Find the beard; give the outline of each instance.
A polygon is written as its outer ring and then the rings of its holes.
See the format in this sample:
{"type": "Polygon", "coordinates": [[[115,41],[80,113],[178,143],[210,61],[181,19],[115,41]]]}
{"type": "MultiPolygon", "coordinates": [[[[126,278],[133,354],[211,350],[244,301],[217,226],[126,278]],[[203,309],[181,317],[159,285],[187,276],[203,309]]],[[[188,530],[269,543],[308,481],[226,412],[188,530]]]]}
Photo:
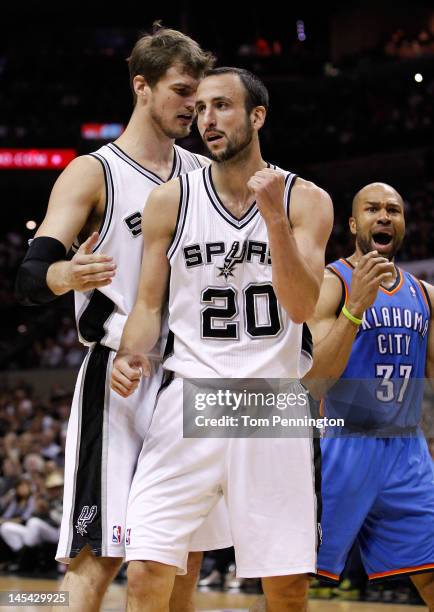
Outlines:
{"type": "MultiPolygon", "coordinates": [[[[364,255],[374,250],[372,243],[372,239],[370,235],[364,235],[356,234],[356,243],[360,250],[364,255]]],[[[393,260],[397,252],[401,246],[403,241],[403,237],[394,236],[391,243],[389,252],[386,253],[380,252],[381,256],[386,258],[391,261],[393,260]]]]}
{"type": "Polygon", "coordinates": [[[150,116],[153,121],[159,128],[163,132],[165,136],[171,139],[179,139],[184,138],[189,135],[191,129],[191,125],[182,126],[178,126],[170,125],[168,120],[165,120],[162,115],[158,113],[153,104],[150,109],[150,116]]]}
{"type": "Polygon", "coordinates": [[[228,161],[239,155],[244,151],[245,151],[252,141],[254,131],[251,125],[248,117],[246,117],[246,121],[243,127],[230,138],[227,136],[227,144],[225,149],[219,153],[214,153],[209,147],[207,142],[205,140],[205,144],[208,150],[209,155],[212,160],[220,163],[228,161]]]}

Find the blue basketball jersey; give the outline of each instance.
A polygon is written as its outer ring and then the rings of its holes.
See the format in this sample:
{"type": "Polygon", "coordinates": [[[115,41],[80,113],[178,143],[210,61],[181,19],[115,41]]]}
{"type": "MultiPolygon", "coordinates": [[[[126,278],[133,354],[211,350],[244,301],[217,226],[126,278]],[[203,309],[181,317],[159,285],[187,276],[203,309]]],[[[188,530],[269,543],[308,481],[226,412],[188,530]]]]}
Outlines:
{"type": "MultiPolygon", "coordinates": [[[[426,291],[422,284],[409,273],[397,268],[397,279],[393,287],[387,289],[380,287],[374,304],[366,310],[354,342],[347,366],[340,379],[326,395],[324,403],[324,414],[331,418],[344,418],[346,427],[356,431],[385,433],[417,426],[421,417],[430,312],[430,307],[426,291]]],[[[327,267],[341,279],[345,300],[349,293],[354,268],[346,259],[340,259],[327,267]]]]}

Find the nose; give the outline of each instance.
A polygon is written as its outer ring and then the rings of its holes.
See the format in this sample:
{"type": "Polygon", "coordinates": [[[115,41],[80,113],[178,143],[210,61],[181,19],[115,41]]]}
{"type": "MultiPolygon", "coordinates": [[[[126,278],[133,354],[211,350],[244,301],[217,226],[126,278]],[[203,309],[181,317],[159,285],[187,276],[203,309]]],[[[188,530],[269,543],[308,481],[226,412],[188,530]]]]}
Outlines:
{"type": "Polygon", "coordinates": [[[185,106],[189,113],[194,113],[195,105],[195,95],[192,95],[185,99],[185,106]]]}
{"type": "Polygon", "coordinates": [[[383,208],[380,210],[378,222],[381,223],[387,224],[390,223],[390,215],[386,208],[383,208]]]}
{"type": "Polygon", "coordinates": [[[203,129],[205,130],[209,128],[215,127],[216,123],[216,119],[215,114],[212,108],[212,107],[205,109],[203,113],[201,113],[200,118],[203,129]]]}

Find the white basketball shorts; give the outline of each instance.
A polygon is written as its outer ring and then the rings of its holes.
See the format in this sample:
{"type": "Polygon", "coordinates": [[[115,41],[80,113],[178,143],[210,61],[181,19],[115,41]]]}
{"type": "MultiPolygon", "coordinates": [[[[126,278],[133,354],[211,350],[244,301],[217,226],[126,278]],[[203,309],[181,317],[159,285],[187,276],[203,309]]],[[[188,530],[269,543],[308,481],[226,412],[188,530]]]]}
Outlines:
{"type": "Polygon", "coordinates": [[[179,573],[185,573],[187,554],[191,547],[192,536],[222,497],[227,505],[230,527],[236,554],[237,575],[241,577],[260,577],[315,572],[318,522],[315,483],[319,485],[319,478],[315,478],[313,441],[309,438],[261,439],[183,438],[183,421],[182,408],[183,398],[182,379],[176,377],[159,395],[153,417],[132,484],[127,515],[126,560],[150,560],[176,566],[179,573]]]}
{"type": "MultiPolygon", "coordinates": [[[[161,367],[154,366],[153,375],[149,378],[143,378],[136,392],[125,399],[110,389],[111,372],[115,351],[100,345],[95,345],[89,351],[81,367],[76,384],[68,427],[65,456],[65,477],[62,521],[56,560],[67,563],[88,544],[96,556],[111,557],[125,557],[125,526],[127,503],[134,472],[153,413],[157,393],[162,381],[163,373],[161,367]]],[[[192,550],[208,550],[217,548],[222,538],[219,532],[221,522],[226,525],[218,512],[208,518],[214,525],[197,534],[198,546],[192,550]]]]}

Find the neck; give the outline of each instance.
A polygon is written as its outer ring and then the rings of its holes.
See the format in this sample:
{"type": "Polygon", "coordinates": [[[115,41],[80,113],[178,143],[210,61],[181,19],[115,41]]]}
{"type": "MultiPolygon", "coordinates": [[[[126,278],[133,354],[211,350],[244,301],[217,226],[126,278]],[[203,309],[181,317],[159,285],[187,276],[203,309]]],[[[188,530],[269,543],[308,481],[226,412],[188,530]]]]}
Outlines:
{"type": "Polygon", "coordinates": [[[251,191],[247,188],[247,183],[254,173],[268,166],[261,156],[260,149],[258,143],[253,143],[234,158],[224,162],[213,162],[211,167],[213,180],[216,189],[220,195],[229,200],[246,201],[254,199],[251,191]]]}
{"type": "Polygon", "coordinates": [[[173,161],[173,148],[174,140],[166,136],[150,117],[145,108],[136,106],[125,130],[122,134],[115,142],[122,149],[131,157],[146,167],[152,166],[154,168],[162,167],[162,170],[173,161]]]}

